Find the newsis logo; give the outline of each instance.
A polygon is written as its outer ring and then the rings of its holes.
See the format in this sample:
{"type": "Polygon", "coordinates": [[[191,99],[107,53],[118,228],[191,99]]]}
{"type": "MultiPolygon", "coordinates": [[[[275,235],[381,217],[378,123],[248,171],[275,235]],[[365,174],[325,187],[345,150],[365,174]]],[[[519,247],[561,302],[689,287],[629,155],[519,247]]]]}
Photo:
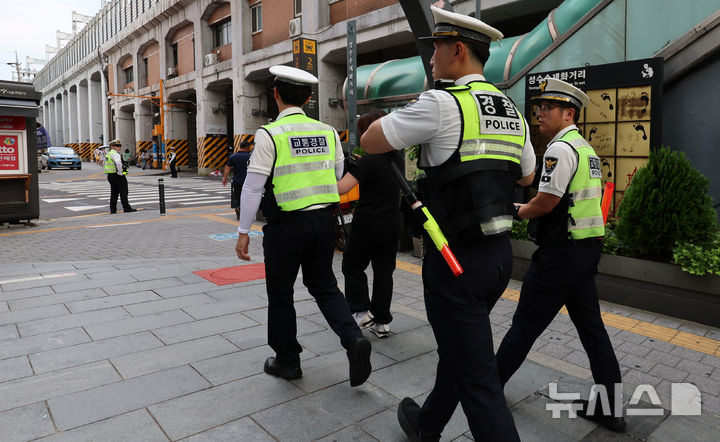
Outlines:
{"type": "MultiPolygon", "coordinates": [[[[552,412],[552,418],[561,418],[563,413],[567,412],[569,418],[577,418],[577,411],[583,411],[587,414],[592,414],[597,410],[612,410],[614,417],[631,416],[662,416],[665,409],[653,385],[647,384],[640,384],[635,389],[623,414],[622,397],[623,387],[621,383],[614,384],[614,401],[611,405],[607,390],[604,385],[593,385],[590,390],[587,410],[583,410],[583,403],[579,402],[581,396],[579,392],[562,393],[558,392],[558,383],[549,383],[549,389],[550,398],[557,401],[574,401],[572,402],[550,403],[546,404],[546,410],[552,412]],[[642,408],[638,406],[645,396],[652,407],[642,408]]],[[[671,394],[670,414],[678,416],[701,416],[701,394],[696,385],[689,383],[671,383],[671,394]]]]}

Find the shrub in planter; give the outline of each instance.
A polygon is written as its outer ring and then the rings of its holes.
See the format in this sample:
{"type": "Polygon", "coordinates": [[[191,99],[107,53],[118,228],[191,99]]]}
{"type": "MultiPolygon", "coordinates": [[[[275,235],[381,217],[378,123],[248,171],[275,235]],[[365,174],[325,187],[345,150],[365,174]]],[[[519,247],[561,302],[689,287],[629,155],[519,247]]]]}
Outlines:
{"type": "Polygon", "coordinates": [[[695,275],[715,274],[720,275],[720,232],[715,236],[714,241],[699,244],[685,243],[676,243],[673,252],[673,262],[681,266],[682,270],[695,275]]]}
{"type": "Polygon", "coordinates": [[[701,173],[694,169],[682,152],[672,151],[667,146],[651,153],[647,164],[636,173],[624,196],[618,212],[618,221],[615,231],[625,253],[634,257],[671,261],[675,244],[706,244],[712,242],[719,228],[716,213],[712,206],[712,201],[708,194],[709,182],[701,173]]]}

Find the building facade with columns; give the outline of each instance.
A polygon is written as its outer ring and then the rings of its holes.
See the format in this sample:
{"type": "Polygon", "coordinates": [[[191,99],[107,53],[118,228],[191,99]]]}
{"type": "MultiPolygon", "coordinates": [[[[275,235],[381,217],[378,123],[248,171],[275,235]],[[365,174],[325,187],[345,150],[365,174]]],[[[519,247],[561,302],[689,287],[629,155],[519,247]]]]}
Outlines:
{"type": "MultiPolygon", "coordinates": [[[[293,39],[301,37],[316,41],[318,79],[317,110],[320,119],[342,132],[347,128],[345,109],[342,105],[346,66],[347,20],[356,19],[358,66],[418,55],[413,35],[398,0],[111,0],[94,17],[36,76],[33,84],[42,94],[40,120],[48,130],[53,145],[73,146],[83,158],[90,159],[94,148],[118,137],[132,154],[143,148],[161,150],[158,131],[161,111],[155,100],[127,95],[159,96],[162,79],[165,105],[163,134],[166,146],[175,148],[181,166],[197,168],[199,174],[205,174],[224,165],[230,152],[239,146],[241,139],[250,139],[259,127],[276,117],[277,109],[272,96],[272,80],[268,67],[277,64],[293,64],[293,39]]],[[[519,22],[525,14],[544,14],[557,3],[532,0],[501,0],[490,2],[493,10],[502,11],[504,6],[515,6],[512,16],[519,22]]],[[[476,1],[453,1],[455,11],[468,14],[474,11],[476,1]]]]}

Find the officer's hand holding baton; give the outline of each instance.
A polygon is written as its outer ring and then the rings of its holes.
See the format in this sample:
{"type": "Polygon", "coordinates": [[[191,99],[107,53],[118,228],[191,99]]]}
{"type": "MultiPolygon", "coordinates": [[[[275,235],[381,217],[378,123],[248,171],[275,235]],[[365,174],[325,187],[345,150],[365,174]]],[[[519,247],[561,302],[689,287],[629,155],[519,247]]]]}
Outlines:
{"type": "Polygon", "coordinates": [[[422,202],[418,200],[414,193],[408,185],[405,179],[399,169],[394,163],[390,162],[389,164],[393,173],[400,184],[402,192],[410,205],[414,212],[424,219],[423,226],[437,249],[441,254],[453,273],[456,277],[462,274],[463,270],[456,258],[450,249],[448,242],[436,221],[422,202]]]}

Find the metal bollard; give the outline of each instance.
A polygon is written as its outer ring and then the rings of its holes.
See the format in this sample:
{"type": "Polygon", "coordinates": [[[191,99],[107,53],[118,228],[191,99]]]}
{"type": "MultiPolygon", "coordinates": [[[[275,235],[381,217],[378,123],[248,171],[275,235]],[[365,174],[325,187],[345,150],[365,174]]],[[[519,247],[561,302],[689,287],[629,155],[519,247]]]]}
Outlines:
{"type": "Polygon", "coordinates": [[[159,200],[160,214],[164,215],[166,211],[165,208],[165,201],[164,186],[164,182],[163,178],[158,179],[159,200]]]}

